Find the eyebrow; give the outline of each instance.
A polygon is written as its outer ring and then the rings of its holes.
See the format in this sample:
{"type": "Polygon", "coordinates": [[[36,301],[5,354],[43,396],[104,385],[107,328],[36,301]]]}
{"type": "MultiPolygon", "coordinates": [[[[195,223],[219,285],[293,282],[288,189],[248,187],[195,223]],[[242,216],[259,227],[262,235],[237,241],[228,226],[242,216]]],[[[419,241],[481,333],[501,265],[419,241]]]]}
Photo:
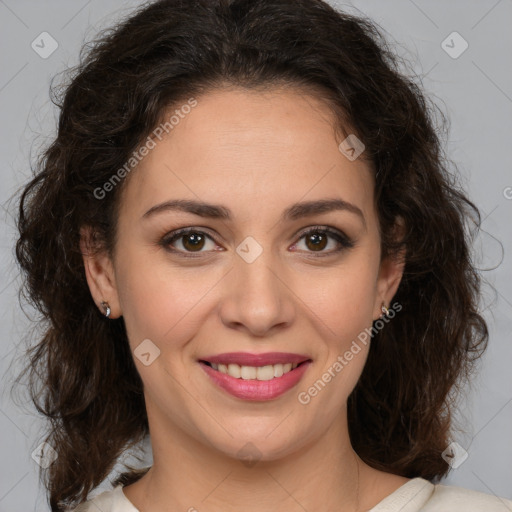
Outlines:
{"type": "MultiPolygon", "coordinates": [[[[366,221],[362,210],[353,204],[341,199],[337,198],[335,199],[326,199],[296,203],[287,208],[282,214],[280,221],[295,220],[305,217],[335,211],[347,211],[360,217],[366,228],[366,221]]],[[[225,206],[207,203],[194,200],[171,200],[156,205],[150,208],[141,218],[148,218],[158,213],[170,211],[181,211],[194,214],[202,217],[215,219],[232,220],[231,211],[225,206]]]]}

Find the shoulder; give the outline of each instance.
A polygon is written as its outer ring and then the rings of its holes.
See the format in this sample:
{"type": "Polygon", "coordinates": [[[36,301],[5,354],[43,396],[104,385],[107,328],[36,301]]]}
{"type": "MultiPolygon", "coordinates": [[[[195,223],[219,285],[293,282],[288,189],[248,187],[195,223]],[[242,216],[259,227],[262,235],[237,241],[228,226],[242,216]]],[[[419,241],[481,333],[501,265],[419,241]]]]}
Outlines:
{"type": "Polygon", "coordinates": [[[81,504],[76,508],[70,511],[71,512],[138,512],[124,495],[121,484],[111,490],[104,491],[92,498],[81,504]]]}
{"type": "Polygon", "coordinates": [[[103,512],[112,512],[113,508],[114,496],[114,490],[108,490],[110,491],[105,491],[90,499],[82,503],[76,508],[69,512],[97,512],[99,509],[103,512]]]}
{"type": "Polygon", "coordinates": [[[512,512],[512,501],[507,499],[484,493],[455,486],[440,484],[436,484],[432,493],[429,499],[421,510],[423,512],[512,512]]]}
{"type": "Polygon", "coordinates": [[[441,484],[434,484],[427,480],[420,477],[416,477],[410,480],[400,487],[374,507],[370,512],[497,512],[512,512],[512,501],[504,498],[460,487],[441,484]]]}

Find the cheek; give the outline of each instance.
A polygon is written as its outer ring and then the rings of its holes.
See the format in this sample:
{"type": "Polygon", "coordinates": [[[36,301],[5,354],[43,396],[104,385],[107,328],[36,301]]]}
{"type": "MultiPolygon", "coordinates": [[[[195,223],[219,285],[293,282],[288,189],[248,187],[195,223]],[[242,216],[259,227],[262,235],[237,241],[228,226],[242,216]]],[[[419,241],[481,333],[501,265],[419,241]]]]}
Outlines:
{"type": "Polygon", "coordinates": [[[316,333],[323,341],[323,350],[318,351],[318,366],[313,379],[302,387],[298,396],[300,403],[307,403],[315,397],[316,404],[315,415],[320,407],[325,415],[334,414],[346,400],[358,381],[365,365],[370,345],[370,337],[376,288],[376,279],[378,263],[372,251],[366,251],[346,260],[336,270],[332,269],[321,278],[309,282],[309,286],[303,285],[299,293],[301,297],[308,297],[307,304],[310,318],[317,318],[315,328],[316,333]]]}
{"type": "Polygon", "coordinates": [[[366,327],[371,326],[376,290],[376,276],[375,263],[371,257],[359,254],[355,258],[348,260],[338,267],[314,278],[297,282],[298,296],[304,298],[304,302],[313,315],[319,319],[330,339],[338,346],[344,344],[354,338],[366,327]]]}
{"type": "Polygon", "coordinates": [[[351,266],[351,271],[345,268],[325,279],[321,286],[315,286],[307,304],[310,311],[309,318],[319,318],[315,322],[316,335],[322,339],[317,354],[317,366],[313,377],[300,388],[297,397],[301,404],[315,403],[312,409],[305,409],[312,415],[330,417],[340,410],[340,406],[345,403],[358,381],[364,368],[370,347],[370,338],[375,291],[375,275],[370,268],[363,264],[351,266]]]}
{"type": "Polygon", "coordinates": [[[216,282],[215,276],[203,269],[179,269],[166,262],[164,257],[150,257],[146,254],[136,253],[125,253],[118,263],[118,287],[121,306],[130,344],[135,346],[144,339],[148,338],[155,342],[161,349],[169,344],[169,340],[187,340],[187,334],[198,314],[202,314],[207,302],[208,292],[216,282]]]}

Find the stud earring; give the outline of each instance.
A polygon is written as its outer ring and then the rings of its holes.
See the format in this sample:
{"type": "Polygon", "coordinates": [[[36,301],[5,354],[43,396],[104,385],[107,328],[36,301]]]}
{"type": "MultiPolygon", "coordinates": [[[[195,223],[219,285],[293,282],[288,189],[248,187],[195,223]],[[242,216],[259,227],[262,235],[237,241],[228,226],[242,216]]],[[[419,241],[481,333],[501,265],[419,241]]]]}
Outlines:
{"type": "Polygon", "coordinates": [[[102,309],[103,307],[105,317],[109,318],[111,313],[111,309],[108,303],[109,302],[102,301],[101,303],[102,309]]]}
{"type": "Polygon", "coordinates": [[[383,314],[383,316],[388,316],[389,314],[389,309],[383,304],[385,303],[382,303],[381,310],[383,314]]]}

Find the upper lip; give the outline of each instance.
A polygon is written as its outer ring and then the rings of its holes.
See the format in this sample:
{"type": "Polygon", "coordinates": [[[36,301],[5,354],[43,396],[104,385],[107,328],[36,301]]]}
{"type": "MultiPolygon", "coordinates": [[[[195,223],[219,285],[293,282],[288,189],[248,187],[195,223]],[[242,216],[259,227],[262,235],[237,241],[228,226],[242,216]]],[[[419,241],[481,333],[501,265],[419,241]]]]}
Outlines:
{"type": "Polygon", "coordinates": [[[268,365],[292,363],[301,363],[310,359],[308,356],[300,354],[280,352],[271,352],[258,354],[254,354],[246,352],[230,352],[204,357],[199,360],[217,364],[237,364],[241,366],[253,366],[255,367],[268,365]]]}

